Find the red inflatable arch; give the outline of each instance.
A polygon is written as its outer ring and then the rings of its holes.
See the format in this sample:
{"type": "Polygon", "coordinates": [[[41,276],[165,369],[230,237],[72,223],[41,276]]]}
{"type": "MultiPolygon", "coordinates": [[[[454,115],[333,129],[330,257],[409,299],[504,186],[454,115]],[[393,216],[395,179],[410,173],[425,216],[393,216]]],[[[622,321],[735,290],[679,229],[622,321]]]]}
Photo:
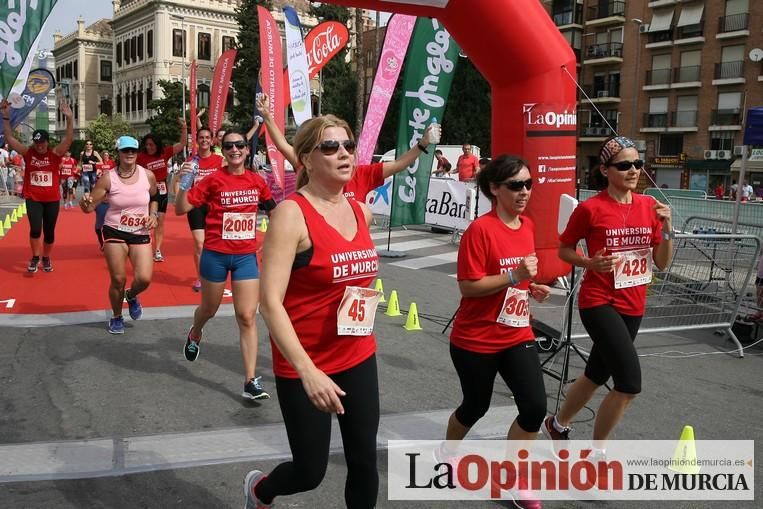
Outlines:
{"type": "Polygon", "coordinates": [[[333,0],[329,3],[436,18],[444,25],[492,87],[492,154],[511,153],[523,156],[528,162],[536,180],[528,214],[535,221],[540,273],[539,280],[548,281],[569,272],[569,266],[557,258],[558,237],[557,226],[560,194],[565,193],[575,196],[575,117],[576,89],[572,77],[576,77],[576,59],[570,47],[538,0],[333,0]]]}

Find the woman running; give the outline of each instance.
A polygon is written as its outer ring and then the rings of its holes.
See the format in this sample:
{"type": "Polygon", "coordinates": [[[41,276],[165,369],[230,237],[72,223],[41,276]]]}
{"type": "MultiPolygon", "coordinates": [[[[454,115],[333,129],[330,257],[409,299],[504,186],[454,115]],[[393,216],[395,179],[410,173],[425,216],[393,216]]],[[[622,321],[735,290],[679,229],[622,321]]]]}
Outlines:
{"type": "Polygon", "coordinates": [[[54,149],[49,147],[49,133],[44,130],[34,130],[32,137],[33,143],[28,148],[15,138],[10,123],[10,105],[4,98],[0,103],[0,112],[3,117],[3,133],[10,148],[23,158],[25,165],[22,194],[26,201],[27,214],[30,226],[30,244],[32,256],[26,270],[31,273],[37,272],[41,258],[43,270],[48,273],[54,270],[50,257],[55,239],[55,229],[60,207],[61,194],[60,175],[60,167],[61,159],[69,149],[73,138],[73,121],[71,109],[65,101],[61,101],[59,107],[66,120],[66,133],[63,140],[54,149]]]}
{"type": "Polygon", "coordinates": [[[80,206],[85,213],[91,213],[108,194],[108,207],[103,228],[104,252],[110,276],[109,298],[113,316],[109,319],[108,332],[112,334],[124,334],[124,322],[122,314],[123,299],[127,301],[130,316],[134,321],[142,317],[142,307],[137,296],[147,289],[152,278],[153,262],[151,255],[150,230],[156,226],[158,219],[158,199],[154,174],[136,164],[138,141],[131,136],[122,136],[116,141],[119,154],[119,165],[112,171],[107,171],[97,182],[91,194],[81,198],[80,206]],[[129,257],[135,277],[130,288],[125,288],[127,279],[126,266],[129,257]]]}
{"type": "Polygon", "coordinates": [[[606,141],[600,151],[600,172],[607,182],[606,189],[580,204],[572,214],[565,230],[560,237],[559,257],[566,262],[585,269],[578,299],[580,318],[593,343],[584,374],[576,379],[557,415],[546,418],[543,429],[550,439],[557,441],[568,440],[572,420],[594,395],[595,391],[611,377],[615,387],[603,399],[596,414],[593,432],[595,454],[603,455],[606,441],[631,402],[641,390],[641,369],[634,343],[645,308],[646,286],[652,282],[652,261],[661,271],[667,266],[672,256],[671,208],[650,197],[635,192],[644,163],[630,138],[616,136],[606,141]],[[576,252],[578,241],[585,239],[588,256],[576,252]]]}
{"type": "Polygon", "coordinates": [[[96,164],[102,162],[102,159],[100,155],[94,148],[93,142],[89,140],[85,142],[85,149],[80,154],[80,161],[82,176],[83,189],[84,193],[90,193],[94,187],[97,180],[96,164]]]}
{"type": "Polygon", "coordinates": [[[138,155],[137,164],[153,172],[156,178],[159,197],[159,220],[154,232],[154,262],[163,262],[164,258],[161,251],[164,235],[164,220],[168,204],[168,187],[167,182],[168,172],[167,161],[185,148],[188,136],[186,124],[184,118],[178,118],[178,123],[180,127],[180,140],[169,147],[164,147],[159,137],[151,133],[145,135],[141,141],[141,149],[138,155]]]}
{"type": "Polygon", "coordinates": [[[343,189],[353,175],[355,142],[348,124],[331,115],[311,119],[301,126],[295,140],[295,149],[308,177],[308,183],[281,203],[274,212],[265,242],[261,311],[270,331],[277,391],[293,457],[292,461],[280,464],[267,476],[257,470],[249,472],[244,481],[246,507],[269,507],[275,497],[314,489],[322,482],[328,464],[332,413],[336,413],[341,431],[348,473],[344,492],[346,506],[352,508],[375,507],[379,484],[376,457],[376,438],[379,420],[379,400],[373,320],[380,293],[368,288],[378,271],[378,257],[368,230],[371,213],[361,204],[344,196],[343,189]]]}
{"type": "Polygon", "coordinates": [[[64,208],[67,209],[74,206],[76,183],[78,175],[78,165],[76,160],[71,155],[70,151],[67,151],[61,159],[59,171],[61,182],[62,196],[64,203],[64,208]]]}
{"type": "Polygon", "coordinates": [[[257,209],[269,211],[276,205],[265,182],[259,175],[246,170],[244,164],[249,149],[244,134],[231,130],[224,135],[221,147],[228,164],[191,187],[193,180],[192,163],[184,163],[181,174],[181,180],[175,202],[176,215],[187,213],[195,207],[207,207],[204,235],[204,246],[200,259],[201,291],[201,304],[195,310],[193,324],[189,330],[183,351],[186,359],[192,362],[198,358],[205,324],[214,317],[221,303],[228,273],[231,277],[234,309],[240,333],[240,346],[245,373],[243,398],[250,400],[270,398],[261,385],[261,377],[255,377],[258,343],[256,321],[259,287],[259,273],[256,254],[257,209]]]}

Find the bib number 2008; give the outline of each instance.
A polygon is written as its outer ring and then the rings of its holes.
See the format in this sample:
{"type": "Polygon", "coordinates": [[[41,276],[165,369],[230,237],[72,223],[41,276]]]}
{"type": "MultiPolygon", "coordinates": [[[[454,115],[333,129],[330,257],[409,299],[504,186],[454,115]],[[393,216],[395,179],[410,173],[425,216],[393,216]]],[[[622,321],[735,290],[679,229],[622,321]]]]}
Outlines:
{"type": "Polygon", "coordinates": [[[256,234],[256,213],[224,213],[223,217],[222,234],[222,238],[226,240],[247,240],[254,239],[256,234]]]}

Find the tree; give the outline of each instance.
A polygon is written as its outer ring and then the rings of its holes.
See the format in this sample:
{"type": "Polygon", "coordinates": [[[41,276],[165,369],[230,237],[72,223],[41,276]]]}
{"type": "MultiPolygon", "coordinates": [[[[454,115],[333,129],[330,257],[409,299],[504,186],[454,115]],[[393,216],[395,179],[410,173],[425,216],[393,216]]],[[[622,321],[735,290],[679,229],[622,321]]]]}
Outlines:
{"type": "MultiPolygon", "coordinates": [[[[159,137],[164,145],[168,146],[178,142],[180,135],[180,130],[178,124],[178,118],[182,117],[183,87],[182,83],[173,81],[161,80],[158,83],[162,90],[162,98],[150,100],[147,107],[155,113],[147,120],[153,134],[159,137]]],[[[186,97],[190,96],[186,88],[186,97]]],[[[188,109],[185,110],[189,113],[188,109]]]]}
{"type": "Polygon", "coordinates": [[[87,139],[93,141],[94,148],[99,151],[105,150],[110,151],[114,150],[116,139],[124,135],[132,135],[132,126],[119,114],[115,114],[112,118],[102,112],[95,120],[89,122],[86,132],[87,139]]]}
{"type": "Polygon", "coordinates": [[[469,58],[458,60],[445,112],[442,122],[443,127],[442,144],[459,145],[465,143],[469,143],[479,146],[484,157],[491,153],[491,93],[489,84],[474,66],[469,58]]]}

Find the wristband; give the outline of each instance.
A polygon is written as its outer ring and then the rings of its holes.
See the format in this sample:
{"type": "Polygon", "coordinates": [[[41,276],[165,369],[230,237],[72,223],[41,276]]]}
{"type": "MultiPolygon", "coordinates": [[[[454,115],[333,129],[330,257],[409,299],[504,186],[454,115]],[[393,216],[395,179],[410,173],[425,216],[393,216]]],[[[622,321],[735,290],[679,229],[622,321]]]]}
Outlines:
{"type": "Polygon", "coordinates": [[[417,144],[417,148],[422,152],[428,154],[426,147],[424,147],[419,141],[417,144]]]}
{"type": "Polygon", "coordinates": [[[515,286],[517,285],[517,281],[514,280],[513,275],[513,270],[509,270],[508,272],[508,276],[509,280],[511,286],[515,286]]]}

